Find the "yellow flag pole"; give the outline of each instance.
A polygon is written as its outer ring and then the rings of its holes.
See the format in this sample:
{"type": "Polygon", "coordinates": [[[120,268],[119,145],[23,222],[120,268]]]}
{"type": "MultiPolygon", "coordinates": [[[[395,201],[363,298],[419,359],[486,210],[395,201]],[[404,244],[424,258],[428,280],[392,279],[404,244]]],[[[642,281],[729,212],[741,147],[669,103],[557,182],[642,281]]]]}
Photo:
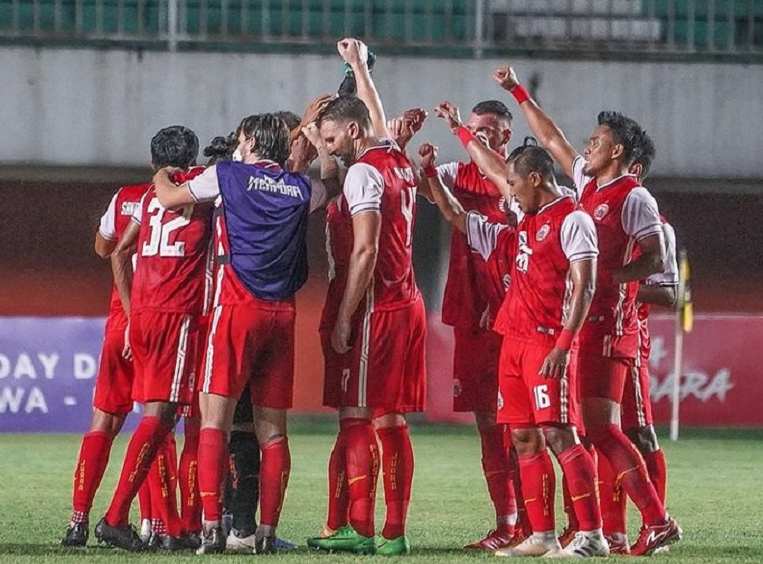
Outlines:
{"type": "Polygon", "coordinates": [[[679,282],[677,293],[675,319],[675,337],[671,420],[670,425],[670,441],[677,441],[679,434],[679,422],[681,394],[681,382],[684,332],[690,332],[693,327],[693,314],[689,282],[690,274],[690,269],[686,251],[681,249],[678,257],[679,269],[679,282]]]}

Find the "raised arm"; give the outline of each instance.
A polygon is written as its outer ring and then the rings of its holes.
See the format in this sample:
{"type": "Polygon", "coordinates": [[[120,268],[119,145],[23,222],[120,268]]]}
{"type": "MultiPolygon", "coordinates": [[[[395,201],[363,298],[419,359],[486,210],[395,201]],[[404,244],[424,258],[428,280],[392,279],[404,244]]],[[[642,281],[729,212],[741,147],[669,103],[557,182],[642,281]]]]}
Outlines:
{"type": "Polygon", "coordinates": [[[352,67],[357,83],[357,96],[368,108],[375,136],[385,138],[390,137],[381,99],[376,88],[367,65],[368,47],[361,41],[354,38],[344,38],[337,43],[337,49],[344,60],[352,67]]]}
{"type": "Polygon", "coordinates": [[[328,203],[331,200],[341,192],[342,185],[339,176],[339,166],[335,159],[329,153],[325,143],[320,135],[315,123],[316,122],[312,122],[302,129],[303,136],[309,141],[317,152],[320,165],[320,180],[325,188],[325,191],[321,195],[315,194],[313,196],[321,198],[311,204],[311,210],[319,209],[325,207],[328,203]]]}
{"type": "Polygon", "coordinates": [[[413,108],[405,111],[403,115],[392,119],[386,124],[391,137],[403,152],[413,137],[422,127],[427,116],[426,110],[419,108],[413,108]]]}
{"type": "Polygon", "coordinates": [[[423,182],[426,182],[428,194],[434,202],[447,221],[463,233],[466,233],[467,227],[466,223],[467,219],[467,213],[462,206],[445,185],[437,173],[434,164],[437,153],[437,148],[429,143],[425,143],[418,150],[421,161],[421,167],[423,171],[423,182]]]}
{"type": "Polygon", "coordinates": [[[572,165],[575,158],[579,156],[578,152],[571,145],[555,122],[545,113],[520,83],[513,68],[507,65],[496,69],[493,74],[493,78],[502,88],[511,93],[519,105],[534,136],[543,147],[547,149],[552,156],[561,167],[567,176],[573,177],[572,165]]]}

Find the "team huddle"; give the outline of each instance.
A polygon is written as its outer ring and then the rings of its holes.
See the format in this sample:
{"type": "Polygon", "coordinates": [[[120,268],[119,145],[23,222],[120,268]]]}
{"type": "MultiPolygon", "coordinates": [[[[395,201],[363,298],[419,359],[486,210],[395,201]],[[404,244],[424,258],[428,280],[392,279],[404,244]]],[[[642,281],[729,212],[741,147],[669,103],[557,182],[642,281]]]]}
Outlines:
{"type": "Polygon", "coordinates": [[[142,417],[129,442],[117,487],[107,510],[93,530],[99,541],[130,551],[192,549],[201,554],[243,551],[265,554],[294,547],[276,535],[291,468],[286,419],[293,397],[295,295],[307,279],[307,225],[313,211],[324,210],[330,281],[318,332],[324,356],[323,404],[337,410],[339,429],[328,463],[328,513],[323,529],[306,544],[317,551],[403,556],[412,550],[405,530],[415,462],[405,414],[425,410],[425,310],[412,267],[412,241],[418,194],[437,206],[453,229],[449,270],[442,311],[443,322],[455,328],[453,410],[473,412],[481,441],[483,471],[496,516],[496,527],[465,549],[494,551],[497,556],[591,557],[612,554],[651,555],[681,538],[682,530],[665,509],[666,466],[654,432],[649,397],[649,305],[672,306],[676,296],[675,236],[642,183],[655,154],[653,142],[639,124],[618,112],[602,112],[582,156],[518,81],[512,67],[497,68],[492,78],[517,101],[534,136],[510,151],[512,115],[504,103],[493,100],[477,103],[463,125],[458,108],[446,101],[433,110],[460,140],[470,159],[464,162],[437,164],[437,148],[425,142],[417,149],[417,166],[406,149],[428,115],[420,107],[388,122],[371,74],[375,57],[359,39],[344,39],[337,44],[347,70],[338,94],[316,97],[300,119],[289,112],[251,115],[227,138],[216,138],[204,152],[208,166],[197,166],[198,137],[183,125],[161,129],[151,141],[153,182],[121,188],[111,201],[96,235],[96,253],[111,260],[114,285],[95,392],[93,423],[83,439],[75,472],[72,516],[62,545],[86,546],[93,500],[108,463],[112,443],[135,401],[143,405],[142,417]],[[554,513],[556,478],[549,449],[560,465],[567,525],[559,536],[554,513]],[[625,502],[629,496],[641,513],[642,525],[634,545],[626,537],[625,502]],[[375,494],[381,473],[386,513],[380,532],[375,525],[375,494]],[[185,441],[178,461],[173,428],[183,416],[185,441]],[[141,531],[129,525],[130,505],[139,497],[141,531]],[[573,189],[556,184],[554,161],[573,182],[573,189]]]}

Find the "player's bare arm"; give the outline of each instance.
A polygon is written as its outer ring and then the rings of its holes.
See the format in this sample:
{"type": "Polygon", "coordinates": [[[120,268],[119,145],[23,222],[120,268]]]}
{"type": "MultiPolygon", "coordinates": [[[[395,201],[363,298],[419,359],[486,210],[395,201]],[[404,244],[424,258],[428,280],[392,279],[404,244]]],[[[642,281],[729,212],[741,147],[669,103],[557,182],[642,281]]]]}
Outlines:
{"type": "Polygon", "coordinates": [[[354,241],[349,263],[347,283],[339,309],[336,323],[331,336],[332,348],[341,355],[347,352],[353,347],[350,341],[351,326],[350,322],[353,315],[361,301],[372,279],[378,253],[378,247],[381,225],[381,214],[377,211],[364,211],[352,217],[353,235],[354,241]]]}
{"type": "Polygon", "coordinates": [[[344,38],[337,43],[337,48],[344,61],[350,65],[356,77],[357,89],[357,96],[368,108],[375,137],[390,137],[381,99],[376,88],[367,65],[368,49],[364,42],[354,38],[344,38]]]}
{"type": "Polygon", "coordinates": [[[127,360],[131,358],[129,338],[129,321],[131,309],[131,293],[133,273],[132,257],[136,251],[140,225],[134,221],[130,221],[110,257],[114,283],[117,289],[123,309],[128,319],[128,323],[125,333],[123,355],[127,360]]]}
{"type": "Polygon", "coordinates": [[[392,119],[387,124],[387,128],[392,138],[403,152],[415,134],[421,129],[428,114],[423,108],[413,108],[405,111],[403,115],[392,119]]]}
{"type": "Polygon", "coordinates": [[[569,361],[569,353],[570,343],[562,342],[566,339],[573,339],[579,332],[585,322],[596,287],[596,278],[597,258],[575,261],[570,264],[570,274],[573,284],[573,290],[569,309],[562,334],[557,341],[557,346],[553,348],[544,361],[540,372],[542,376],[559,379],[563,377],[569,361]]]}
{"type": "Polygon", "coordinates": [[[496,186],[507,201],[511,198],[510,190],[506,180],[507,176],[507,166],[503,158],[488,147],[486,143],[482,143],[479,139],[467,131],[462,124],[458,107],[448,101],[443,101],[435,107],[435,114],[446,121],[452,132],[457,135],[464,145],[470,157],[479,168],[496,186]]]}
{"type": "Polygon", "coordinates": [[[466,233],[467,212],[449,190],[434,169],[437,152],[437,147],[425,142],[419,149],[420,162],[424,175],[421,181],[426,182],[429,195],[445,218],[452,225],[458,229],[463,233],[466,233]]]}
{"type": "Polygon", "coordinates": [[[180,170],[173,167],[166,167],[157,170],[153,177],[153,181],[156,190],[156,194],[160,204],[167,209],[174,210],[195,203],[188,186],[188,182],[178,187],[170,178],[170,175],[180,170]]]}
{"type": "Polygon", "coordinates": [[[95,235],[94,248],[95,252],[100,258],[104,259],[108,258],[114,250],[117,244],[116,240],[109,240],[104,237],[101,233],[97,231],[95,235]]]}
{"type": "Polygon", "coordinates": [[[505,90],[515,96],[533,134],[541,145],[548,150],[554,159],[568,176],[572,178],[572,163],[579,154],[568,141],[562,131],[529,95],[517,96],[521,87],[521,92],[526,92],[518,80],[515,70],[510,66],[506,65],[494,70],[493,79],[505,90]]]}
{"type": "Polygon", "coordinates": [[[612,282],[617,285],[633,281],[638,281],[643,280],[654,274],[661,273],[664,269],[665,247],[663,233],[659,232],[640,239],[638,242],[642,254],[636,259],[619,269],[613,270],[612,275],[612,282]]]}
{"type": "Polygon", "coordinates": [[[298,138],[303,132],[302,130],[310,124],[315,122],[320,113],[331,100],[334,96],[331,94],[322,94],[313,99],[308,105],[303,114],[300,124],[290,131],[290,142],[292,142],[298,138]]]}
{"type": "Polygon", "coordinates": [[[314,120],[302,129],[303,136],[310,142],[317,152],[320,166],[320,180],[324,184],[326,191],[324,201],[316,208],[321,208],[326,206],[328,202],[338,195],[341,191],[342,185],[340,178],[340,168],[335,158],[330,155],[327,147],[321,136],[314,120]]]}
{"type": "Polygon", "coordinates": [[[661,285],[640,283],[636,299],[638,302],[669,308],[675,307],[677,296],[677,288],[673,285],[661,285]]]}

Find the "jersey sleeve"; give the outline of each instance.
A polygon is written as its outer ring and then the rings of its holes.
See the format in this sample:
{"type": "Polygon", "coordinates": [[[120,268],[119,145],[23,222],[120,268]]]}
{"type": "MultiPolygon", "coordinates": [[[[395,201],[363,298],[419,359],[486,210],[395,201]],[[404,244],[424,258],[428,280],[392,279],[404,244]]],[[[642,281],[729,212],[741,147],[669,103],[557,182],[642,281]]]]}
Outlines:
{"type": "Polygon", "coordinates": [[[348,169],[343,188],[344,194],[348,202],[350,214],[353,216],[359,213],[367,211],[379,211],[381,206],[381,200],[384,188],[384,181],[378,170],[365,163],[355,163],[348,169]]]}
{"type": "Polygon", "coordinates": [[[569,214],[564,220],[562,224],[560,235],[562,249],[565,255],[571,263],[583,260],[595,259],[598,255],[598,246],[596,230],[593,220],[587,213],[581,210],[576,210],[569,214]]]}
{"type": "Polygon", "coordinates": [[[145,200],[147,193],[142,195],[138,205],[134,207],[133,212],[131,219],[136,223],[140,225],[142,221],[142,214],[145,200]]]}
{"type": "Polygon", "coordinates": [[[636,187],[627,196],[622,209],[622,225],[625,232],[638,241],[651,235],[662,233],[663,230],[656,201],[650,193],[644,187],[636,187]]]}
{"type": "Polygon", "coordinates": [[[469,246],[475,251],[486,261],[495,250],[497,246],[498,237],[501,232],[509,228],[506,224],[489,222],[487,217],[477,212],[472,211],[467,214],[466,223],[466,233],[469,246]]]}
{"type": "Polygon", "coordinates": [[[663,272],[654,274],[647,279],[647,283],[652,285],[669,286],[677,286],[679,282],[679,275],[677,263],[677,258],[675,232],[671,225],[664,223],[663,228],[666,252],[663,272]]]}
{"type": "Polygon", "coordinates": [[[116,204],[119,191],[112,198],[105,212],[100,219],[99,230],[100,235],[105,239],[109,241],[114,241],[117,239],[116,232],[116,204]]]}
{"type": "Polygon", "coordinates": [[[592,177],[585,175],[583,171],[585,167],[586,163],[585,159],[579,154],[573,161],[572,166],[572,178],[574,185],[576,197],[579,200],[582,194],[584,188],[592,179],[592,177]]]}
{"type": "Polygon", "coordinates": [[[188,189],[194,201],[198,203],[205,202],[214,202],[219,195],[220,191],[216,170],[216,166],[210,166],[201,174],[188,181],[188,189]]]}
{"type": "Polygon", "coordinates": [[[458,171],[458,162],[451,162],[440,165],[439,164],[436,168],[438,175],[445,185],[447,187],[452,191],[454,186],[456,176],[458,171]]]}

